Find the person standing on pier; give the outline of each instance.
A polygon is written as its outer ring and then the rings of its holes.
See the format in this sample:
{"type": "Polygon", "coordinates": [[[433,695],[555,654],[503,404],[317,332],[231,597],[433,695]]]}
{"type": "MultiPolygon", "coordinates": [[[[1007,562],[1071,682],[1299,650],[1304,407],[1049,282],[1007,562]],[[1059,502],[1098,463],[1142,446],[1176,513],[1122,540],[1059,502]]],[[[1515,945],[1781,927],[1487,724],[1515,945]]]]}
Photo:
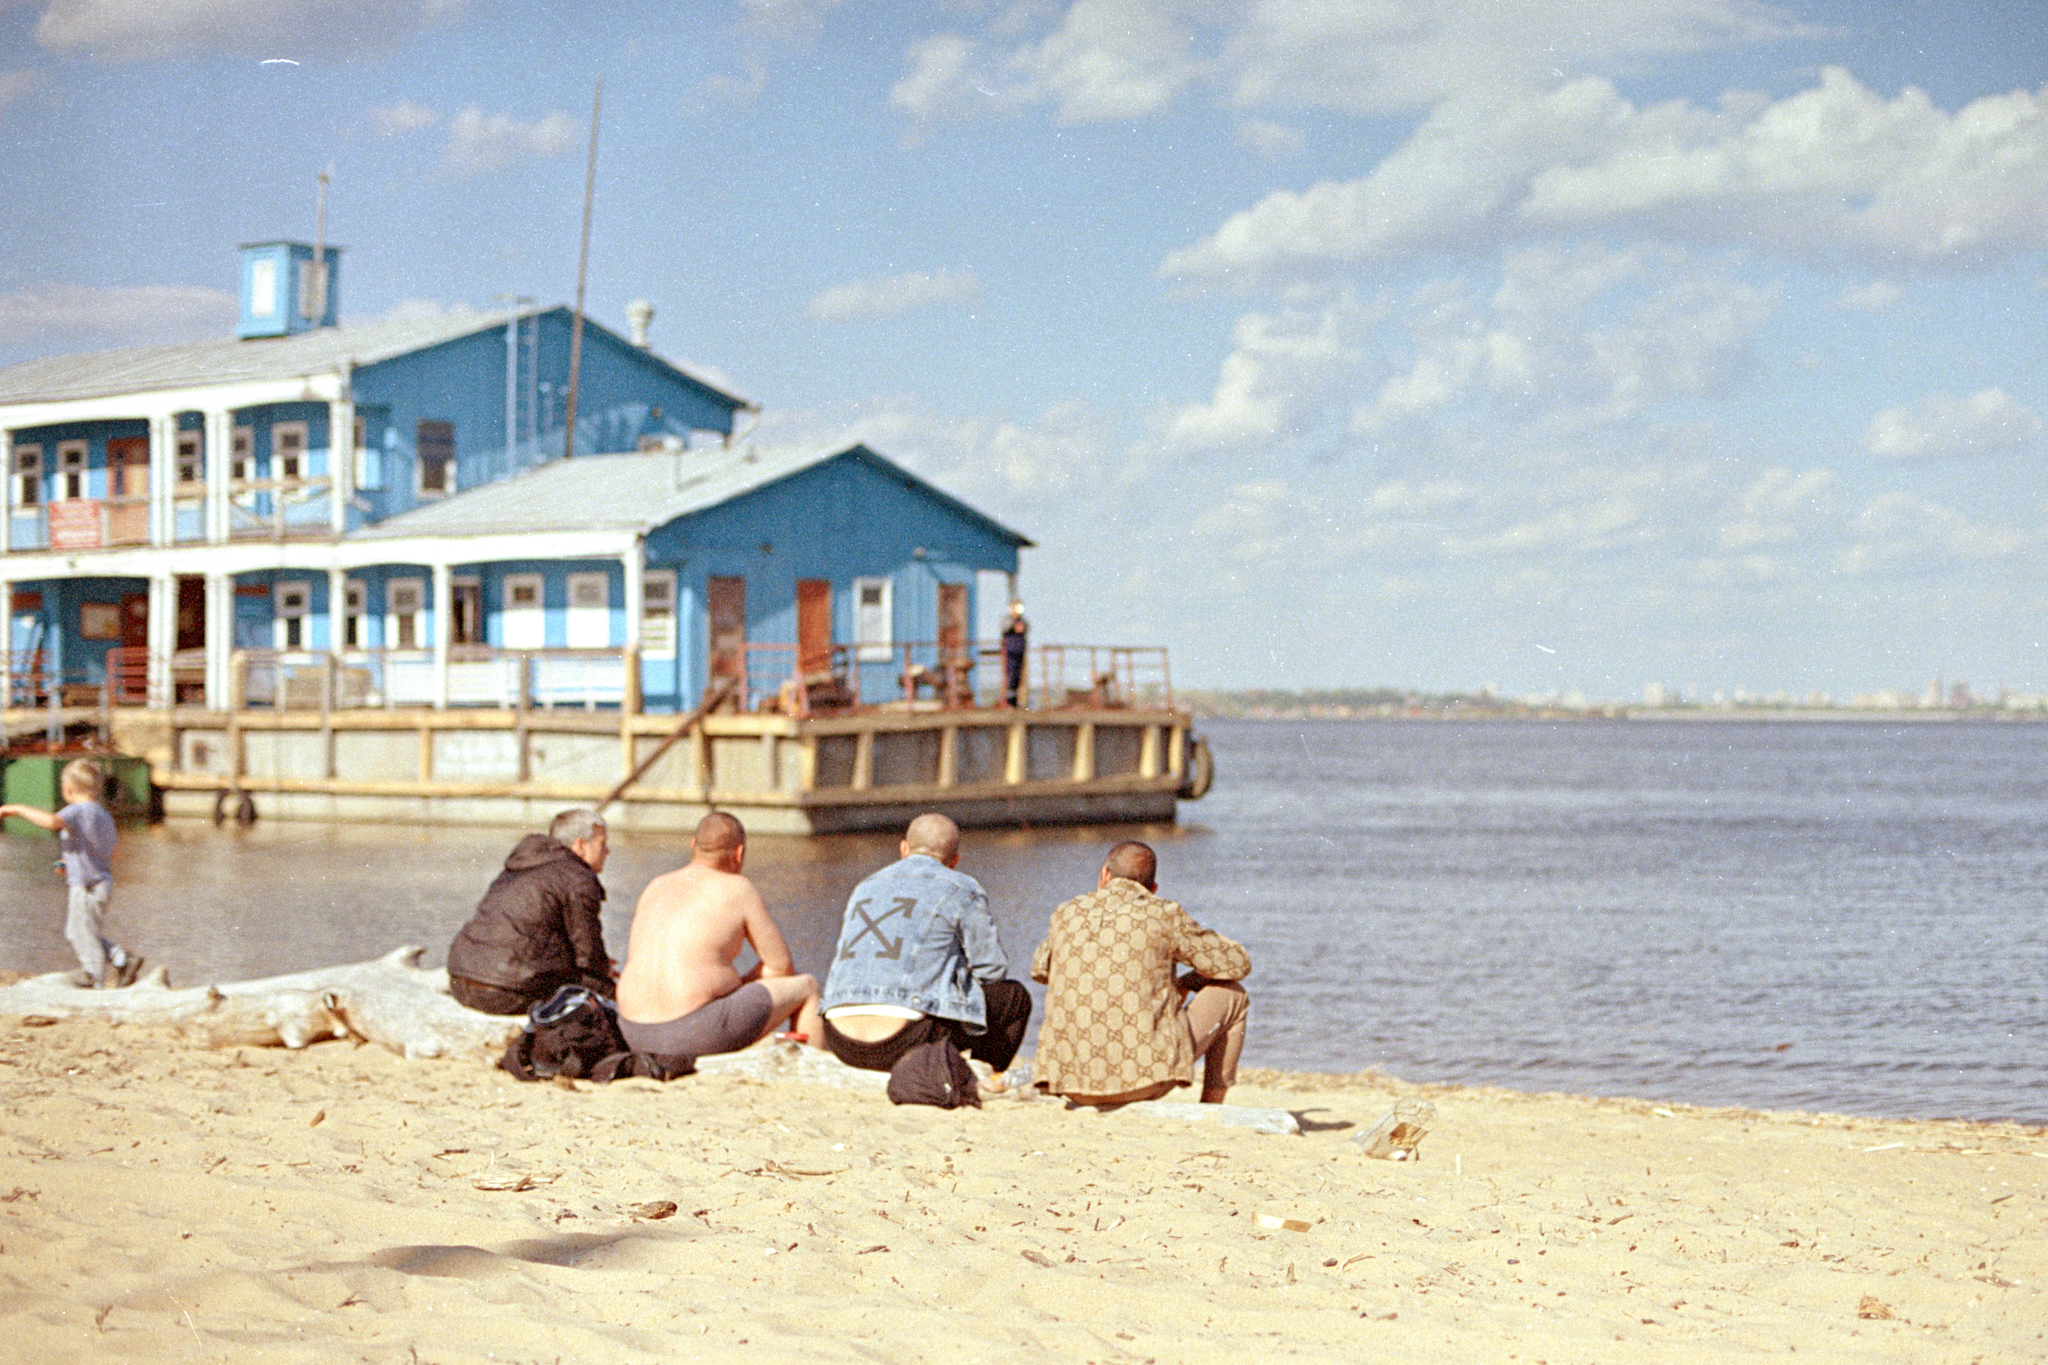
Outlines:
{"type": "Polygon", "coordinates": [[[16,803],[0,804],[0,820],[10,816],[24,819],[58,835],[62,868],[68,891],[66,937],[80,961],[84,984],[91,987],[124,987],[133,983],[143,966],[143,958],[131,956],[123,946],[105,936],[103,926],[112,887],[112,858],[118,834],[112,817],[98,801],[105,780],[100,768],[89,759],[76,758],[64,766],[58,783],[64,805],[54,812],[16,803]]]}
{"type": "Polygon", "coordinates": [[[1022,694],[1028,649],[1028,623],[1024,615],[1021,601],[1014,600],[1010,603],[1009,614],[1001,633],[1003,651],[1006,705],[1013,709],[1019,707],[1022,694]]]}
{"type": "Polygon", "coordinates": [[[447,955],[451,995],[461,1004],[488,1014],[518,1016],[566,985],[582,985],[608,998],[613,994],[614,969],[606,950],[600,915],[605,892],[599,877],[608,856],[607,828],[594,810],[574,809],[556,815],[547,834],[528,834],[516,845],[472,916],[456,936],[447,955]]]}

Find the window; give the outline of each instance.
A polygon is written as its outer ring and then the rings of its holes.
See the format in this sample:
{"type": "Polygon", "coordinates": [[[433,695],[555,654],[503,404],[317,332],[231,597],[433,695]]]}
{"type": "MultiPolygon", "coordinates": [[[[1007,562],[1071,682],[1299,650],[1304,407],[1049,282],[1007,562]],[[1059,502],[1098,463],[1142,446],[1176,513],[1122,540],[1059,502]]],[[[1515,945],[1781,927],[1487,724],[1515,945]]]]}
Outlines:
{"type": "Polygon", "coordinates": [[[81,499],[87,496],[88,444],[84,441],[66,441],[59,445],[59,496],[64,499],[81,499]]]}
{"type": "Polygon", "coordinates": [[[249,280],[249,313],[256,318],[268,318],[277,312],[277,277],[276,262],[271,259],[260,259],[251,262],[249,280]]]}
{"type": "Polygon", "coordinates": [[[644,575],[642,585],[642,616],[640,636],[642,654],[651,657],[673,657],[676,651],[676,573],[672,570],[652,570],[644,575]]]}
{"type": "Polygon", "coordinates": [[[480,582],[474,578],[458,578],[451,583],[451,613],[449,641],[451,645],[475,645],[484,643],[480,582]]]}
{"type": "Polygon", "coordinates": [[[603,572],[584,572],[567,575],[568,607],[566,622],[566,644],[572,648],[603,648],[611,645],[610,626],[609,575],[603,572]]]}
{"type": "Polygon", "coordinates": [[[425,591],[423,581],[415,579],[393,580],[387,586],[387,641],[393,649],[416,649],[422,646],[421,620],[425,591]]]}
{"type": "Polygon", "coordinates": [[[181,490],[195,488],[204,482],[203,452],[203,437],[200,431],[182,431],[177,434],[176,447],[176,483],[181,490]]]}
{"type": "Polygon", "coordinates": [[[344,648],[357,649],[365,647],[364,617],[366,597],[365,587],[360,581],[348,580],[344,586],[344,616],[342,628],[342,644],[344,648]]]}
{"type": "Polygon", "coordinates": [[[419,474],[419,492],[423,495],[444,495],[453,491],[455,450],[453,424],[445,421],[421,420],[417,429],[417,451],[419,474]]]}
{"type": "Polygon", "coordinates": [[[274,646],[281,650],[295,650],[307,647],[306,630],[310,597],[309,585],[301,581],[282,581],[277,583],[273,594],[274,646]]]}
{"type": "Polygon", "coordinates": [[[297,483],[303,480],[308,430],[305,421],[274,424],[271,429],[273,478],[282,483],[297,483]]]}
{"type": "Polygon", "coordinates": [[[545,645],[545,621],[541,577],[536,574],[506,575],[504,582],[504,604],[502,614],[502,646],[509,649],[538,649],[545,645]]]}
{"type": "Polygon", "coordinates": [[[252,474],[253,448],[253,427],[238,426],[233,429],[231,447],[230,476],[231,482],[242,483],[249,481],[252,474]]]}
{"type": "Polygon", "coordinates": [[[893,639],[892,592],[890,579],[869,577],[855,579],[853,583],[855,606],[855,639],[858,659],[862,661],[887,661],[891,656],[893,639]]]}
{"type": "Polygon", "coordinates": [[[24,507],[38,506],[42,500],[42,446],[35,444],[24,444],[13,447],[13,469],[17,504],[24,507]]]}

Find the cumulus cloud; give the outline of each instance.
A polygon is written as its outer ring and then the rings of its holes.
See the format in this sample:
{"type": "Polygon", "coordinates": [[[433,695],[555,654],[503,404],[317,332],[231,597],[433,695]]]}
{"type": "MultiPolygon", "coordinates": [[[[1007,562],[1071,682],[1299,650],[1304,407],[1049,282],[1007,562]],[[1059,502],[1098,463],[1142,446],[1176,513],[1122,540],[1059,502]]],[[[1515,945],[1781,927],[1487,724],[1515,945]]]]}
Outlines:
{"type": "Polygon", "coordinates": [[[443,152],[443,164],[460,179],[506,168],[524,158],[561,155],[579,144],[580,124],[565,112],[551,111],[535,122],[525,122],[504,114],[487,114],[473,104],[456,113],[449,121],[447,142],[443,152]]]}
{"type": "Polygon", "coordinates": [[[1156,114],[1192,90],[1236,109],[1313,108],[1372,114],[1422,107],[1462,91],[1549,83],[1555,70],[1650,59],[1808,32],[1775,8],[1745,0],[1622,0],[1603,6],[1600,24],[1588,24],[1577,0],[1527,0],[1509,7],[1492,0],[1330,0],[1311,6],[1244,0],[1076,0],[1066,7],[1001,7],[985,35],[945,34],[912,47],[908,72],[892,93],[892,103],[918,120],[1005,113],[1047,103],[1062,122],[1126,119],[1156,114]]]}
{"type": "Polygon", "coordinates": [[[1877,414],[1864,435],[1867,448],[1876,459],[1891,461],[1913,461],[1971,456],[2023,449],[2035,445],[2044,431],[2044,420],[2038,413],[2016,400],[2002,388],[1992,387],[1960,399],[1937,393],[1924,396],[1915,405],[1891,407],[1877,414]]]}
{"type": "Polygon", "coordinates": [[[944,268],[933,271],[907,273],[843,283],[820,292],[807,303],[807,313],[817,321],[832,323],[879,320],[932,304],[970,302],[980,294],[980,279],[972,270],[944,268]]]}
{"type": "Polygon", "coordinates": [[[1224,360],[1209,401],[1180,408],[1168,421],[1166,439],[1171,446],[1185,450],[1227,448],[1272,441],[1294,433],[1334,395],[1348,390],[1347,379],[1354,380],[1363,357],[1359,346],[1369,313],[1356,295],[1347,291],[1330,300],[1288,305],[1275,313],[1247,313],[1235,324],[1232,351],[1224,360]]]}
{"type": "Polygon", "coordinates": [[[841,0],[742,0],[741,31],[749,36],[778,42],[805,45],[815,42],[822,30],[825,18],[841,0]]]}
{"type": "Polygon", "coordinates": [[[380,133],[390,136],[400,136],[423,130],[438,121],[438,114],[433,110],[402,98],[391,104],[370,110],[370,118],[380,133]]]}
{"type": "Polygon", "coordinates": [[[1852,523],[1855,542],[1840,555],[1839,566],[1844,573],[1860,575],[1883,570],[1934,570],[1954,561],[1980,561],[2009,557],[2027,546],[2027,537],[2014,528],[1975,522],[1958,510],[1905,492],[1884,494],[1868,502],[1852,523]]]}
{"type": "Polygon", "coordinates": [[[41,73],[33,69],[22,68],[0,72],[0,112],[35,89],[41,81],[41,73]]]}
{"type": "Polygon", "coordinates": [[[35,27],[36,41],[50,50],[120,62],[145,61],[215,52],[254,57],[329,58],[392,48],[429,27],[458,16],[467,0],[172,0],[50,0],[35,27]]]}
{"type": "Polygon", "coordinates": [[[1889,279],[1877,279],[1844,289],[1838,300],[1839,306],[1849,311],[1880,312],[1894,308],[1903,297],[1903,291],[1899,285],[1889,279]]]}
{"type": "Polygon", "coordinates": [[[1837,479],[1832,471],[1816,469],[1794,474],[1781,466],[1768,469],[1743,491],[1731,517],[1719,528],[1716,538],[1719,548],[1728,551],[1751,550],[1758,546],[1788,544],[1798,539],[1805,530],[1821,522],[1831,512],[1837,479]]]}
{"type": "Polygon", "coordinates": [[[49,343],[53,345],[107,347],[220,339],[231,336],[238,310],[233,294],[216,289],[171,286],[99,287],[51,284],[0,295],[0,344],[49,343]]]}
{"type": "Polygon", "coordinates": [[[1270,160],[1276,160],[1300,154],[1305,146],[1305,138],[1300,129],[1270,121],[1256,119],[1244,121],[1238,128],[1237,143],[1270,160]]]}
{"type": "Polygon", "coordinates": [[[1277,192],[1228,220],[1209,238],[1167,255],[1162,275],[1253,279],[1569,230],[1620,229],[1677,242],[1762,247],[1800,258],[1843,256],[1880,266],[1973,264],[2048,245],[2048,90],[1983,98],[1950,115],[1910,87],[1888,101],[1832,67],[1815,87],[1780,100],[1731,95],[1711,110],[1681,101],[1638,107],[1602,78],[1583,78],[1540,92],[1511,91],[1444,100],[1407,141],[1363,178],[1277,192]]]}

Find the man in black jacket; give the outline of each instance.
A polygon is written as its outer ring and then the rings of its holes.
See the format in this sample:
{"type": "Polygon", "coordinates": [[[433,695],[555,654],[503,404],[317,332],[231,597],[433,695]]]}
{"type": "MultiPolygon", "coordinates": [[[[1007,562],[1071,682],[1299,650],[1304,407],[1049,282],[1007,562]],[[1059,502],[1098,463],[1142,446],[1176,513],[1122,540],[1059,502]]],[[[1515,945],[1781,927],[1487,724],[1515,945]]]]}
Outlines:
{"type": "Polygon", "coordinates": [[[579,808],[556,815],[547,835],[529,834],[516,845],[467,924],[456,935],[447,958],[452,996],[463,1005],[489,1014],[518,1015],[565,985],[580,984],[609,997],[614,990],[614,969],[604,944],[600,912],[605,893],[599,878],[608,854],[606,826],[594,811],[579,808]]]}

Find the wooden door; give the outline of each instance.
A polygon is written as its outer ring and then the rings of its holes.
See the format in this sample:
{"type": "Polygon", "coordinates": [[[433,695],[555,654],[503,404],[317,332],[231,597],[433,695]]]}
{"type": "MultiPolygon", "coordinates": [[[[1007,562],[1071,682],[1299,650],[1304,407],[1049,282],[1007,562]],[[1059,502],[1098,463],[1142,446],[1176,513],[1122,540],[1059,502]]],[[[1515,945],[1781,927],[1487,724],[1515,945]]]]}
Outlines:
{"type": "Polygon", "coordinates": [[[971,658],[969,643],[968,589],[965,584],[942,583],[938,585],[937,639],[946,702],[957,706],[971,686],[971,658]]]}
{"type": "Polygon", "coordinates": [[[707,611],[709,626],[709,671],[712,684],[731,678],[744,688],[746,677],[745,649],[746,639],[745,578],[713,576],[707,581],[707,611]]]}
{"type": "Polygon", "coordinates": [[[107,535],[109,544],[140,544],[148,541],[149,444],[147,437],[110,438],[107,443],[108,472],[107,535]]]}
{"type": "Polygon", "coordinates": [[[832,607],[831,584],[828,580],[802,579],[797,581],[797,665],[799,674],[807,680],[816,674],[829,673],[832,663],[832,607]]]}
{"type": "Polygon", "coordinates": [[[148,594],[131,594],[123,597],[121,605],[121,639],[119,651],[110,651],[108,672],[116,703],[134,705],[146,701],[148,684],[148,642],[149,602],[148,594]]]}

